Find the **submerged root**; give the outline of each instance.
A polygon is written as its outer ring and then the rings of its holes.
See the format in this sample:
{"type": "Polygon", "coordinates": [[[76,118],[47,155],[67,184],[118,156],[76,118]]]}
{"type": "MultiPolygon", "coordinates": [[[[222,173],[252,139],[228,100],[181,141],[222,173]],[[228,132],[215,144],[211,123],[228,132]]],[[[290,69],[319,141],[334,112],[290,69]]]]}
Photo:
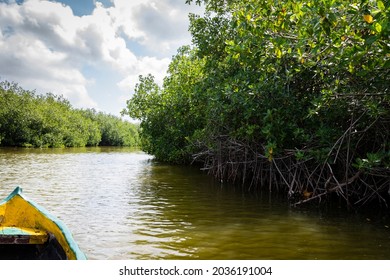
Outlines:
{"type": "Polygon", "coordinates": [[[219,137],[218,149],[214,150],[209,149],[194,156],[194,160],[203,162],[203,169],[221,181],[227,181],[242,185],[249,191],[267,188],[271,192],[284,192],[290,200],[292,205],[296,206],[306,203],[316,201],[320,203],[335,195],[343,199],[349,207],[361,206],[376,200],[380,205],[388,207],[390,186],[390,171],[387,167],[368,171],[354,168],[350,163],[346,165],[345,160],[348,156],[335,146],[334,151],[335,156],[333,162],[326,159],[325,163],[319,163],[314,158],[298,161],[295,156],[293,151],[285,151],[283,155],[271,160],[259,151],[265,149],[260,146],[256,149],[247,144],[232,140],[226,137],[219,137]]]}

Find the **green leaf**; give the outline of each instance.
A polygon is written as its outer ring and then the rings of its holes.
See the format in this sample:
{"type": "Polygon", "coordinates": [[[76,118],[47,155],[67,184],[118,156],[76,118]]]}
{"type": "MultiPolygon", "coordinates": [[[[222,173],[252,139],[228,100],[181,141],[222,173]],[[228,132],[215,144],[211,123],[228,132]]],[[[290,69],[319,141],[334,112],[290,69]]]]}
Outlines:
{"type": "Polygon", "coordinates": [[[377,37],[375,36],[370,36],[366,38],[365,43],[367,45],[371,45],[375,42],[377,41],[377,37]]]}
{"type": "Polygon", "coordinates": [[[277,57],[277,58],[281,58],[282,56],[282,52],[280,48],[276,48],[275,53],[277,57]]]}
{"type": "Polygon", "coordinates": [[[386,10],[386,8],[383,2],[381,1],[377,1],[378,8],[382,11],[385,12],[386,10]]]}
{"type": "Polygon", "coordinates": [[[381,23],[380,25],[377,21],[374,25],[375,30],[379,33],[383,32],[382,31],[382,28],[381,23]]]}
{"type": "Polygon", "coordinates": [[[224,43],[227,45],[231,46],[235,46],[235,42],[232,40],[228,40],[224,43]]]}

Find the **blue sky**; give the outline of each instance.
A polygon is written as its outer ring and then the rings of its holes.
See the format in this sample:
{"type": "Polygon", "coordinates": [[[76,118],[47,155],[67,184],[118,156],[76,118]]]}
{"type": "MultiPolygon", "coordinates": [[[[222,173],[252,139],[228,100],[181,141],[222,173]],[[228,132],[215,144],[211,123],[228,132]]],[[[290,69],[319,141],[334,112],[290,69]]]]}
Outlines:
{"type": "Polygon", "coordinates": [[[36,0],[0,0],[0,79],[16,82],[24,88],[43,93],[49,92],[65,96],[76,108],[94,108],[100,111],[116,115],[126,106],[126,100],[130,98],[140,75],[153,74],[161,84],[172,57],[180,46],[190,44],[191,37],[188,31],[188,13],[202,13],[202,8],[194,5],[186,5],[184,0],[36,0]]]}
{"type": "MultiPolygon", "coordinates": [[[[92,0],[59,0],[61,1],[57,1],[69,6],[72,8],[74,14],[78,16],[89,15],[92,13],[95,8],[95,5],[96,1],[92,0]]],[[[103,4],[104,6],[108,8],[113,6],[113,2],[109,0],[100,0],[99,2],[103,4]]]]}

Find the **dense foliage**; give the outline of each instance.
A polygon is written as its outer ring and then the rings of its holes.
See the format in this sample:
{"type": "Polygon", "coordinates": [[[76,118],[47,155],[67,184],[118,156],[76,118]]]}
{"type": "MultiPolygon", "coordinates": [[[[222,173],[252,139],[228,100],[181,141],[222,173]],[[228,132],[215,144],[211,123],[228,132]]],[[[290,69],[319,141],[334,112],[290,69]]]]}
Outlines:
{"type": "Polygon", "coordinates": [[[140,132],[141,144],[144,150],[149,153],[155,155],[157,159],[170,162],[179,163],[183,163],[188,162],[191,158],[192,145],[189,145],[189,139],[197,129],[202,129],[205,125],[203,112],[200,111],[203,105],[202,98],[195,89],[199,83],[203,80],[202,72],[203,62],[195,57],[194,52],[187,47],[183,47],[179,52],[170,65],[168,70],[169,76],[166,77],[164,83],[164,90],[161,90],[155,82],[153,76],[140,77],[140,83],[136,85],[134,97],[128,103],[128,107],[126,113],[133,117],[141,120],[141,128],[140,132]]]}
{"type": "Polygon", "coordinates": [[[182,48],[172,62],[163,86],[159,88],[150,76],[141,78],[133,98],[128,101],[128,114],[141,120],[141,136],[143,147],[159,159],[174,162],[187,162],[191,159],[203,163],[205,168],[222,180],[239,181],[250,188],[266,186],[270,189],[287,190],[290,197],[301,201],[320,200],[332,193],[344,198],[348,205],[361,205],[375,199],[386,205],[389,199],[390,185],[390,95],[389,88],[390,80],[389,1],[370,0],[360,1],[335,0],[289,1],[244,0],[216,1],[205,1],[207,11],[204,16],[191,15],[191,26],[194,48],[182,48]]]}
{"type": "Polygon", "coordinates": [[[4,81],[0,83],[0,146],[7,146],[38,147],[78,147],[104,145],[111,146],[136,146],[138,143],[138,135],[136,126],[117,117],[89,110],[74,109],[67,100],[62,97],[51,94],[42,95],[38,95],[31,91],[25,90],[14,83],[4,81]]]}

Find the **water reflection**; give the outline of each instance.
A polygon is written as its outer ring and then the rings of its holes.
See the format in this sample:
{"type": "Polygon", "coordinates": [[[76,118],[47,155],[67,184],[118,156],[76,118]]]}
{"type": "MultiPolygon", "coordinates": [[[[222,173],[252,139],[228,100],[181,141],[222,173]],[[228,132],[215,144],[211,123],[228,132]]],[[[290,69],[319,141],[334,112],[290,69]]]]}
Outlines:
{"type": "Polygon", "coordinates": [[[374,226],[355,216],[341,215],[324,215],[310,211],[301,211],[287,207],[284,202],[276,200],[269,201],[268,195],[255,197],[221,185],[196,169],[160,164],[152,161],[150,156],[132,150],[112,148],[87,148],[83,149],[54,149],[40,150],[0,149],[0,196],[5,197],[17,185],[21,185],[28,196],[44,206],[68,225],[80,246],[91,259],[388,259],[390,255],[390,230],[383,226],[374,226]]]}

